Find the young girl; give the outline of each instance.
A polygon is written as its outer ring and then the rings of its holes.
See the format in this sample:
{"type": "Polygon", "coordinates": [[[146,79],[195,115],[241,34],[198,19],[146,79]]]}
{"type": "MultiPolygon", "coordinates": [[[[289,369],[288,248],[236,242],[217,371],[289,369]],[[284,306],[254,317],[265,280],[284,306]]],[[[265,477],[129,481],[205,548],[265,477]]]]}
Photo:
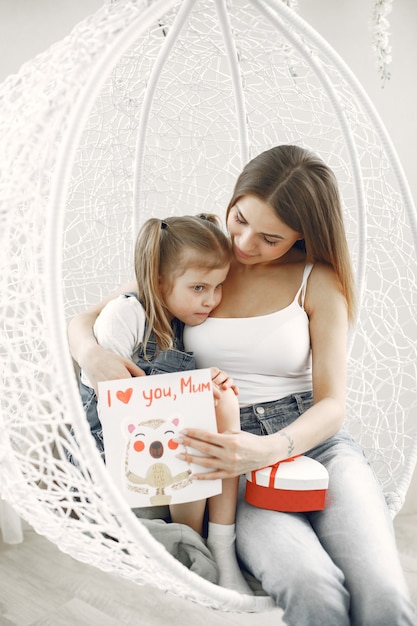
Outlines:
{"type": "MultiPolygon", "coordinates": [[[[214,215],[171,217],[161,220],[152,218],[145,223],[138,235],[135,247],[135,269],[138,294],[126,293],[109,302],[98,317],[94,326],[95,337],[102,347],[134,362],[138,369],[133,373],[137,375],[161,373],[195,369],[195,361],[192,353],[185,353],[182,338],[184,324],[192,326],[202,324],[220,302],[222,295],[222,285],[229,269],[231,253],[229,240],[219,227],[218,218],[214,215]]],[[[241,573],[235,556],[235,511],[237,495],[237,478],[223,480],[221,494],[209,499],[208,545],[217,563],[220,584],[244,593],[252,593],[241,573]]],[[[217,424],[220,432],[239,430],[239,408],[234,391],[225,382],[226,375],[216,368],[211,368],[215,399],[217,424]]],[[[89,425],[98,447],[104,456],[102,431],[97,409],[97,394],[85,374],[81,371],[81,393],[89,425]]],[[[206,500],[170,505],[170,514],[173,522],[186,524],[202,535],[206,500]]]]}

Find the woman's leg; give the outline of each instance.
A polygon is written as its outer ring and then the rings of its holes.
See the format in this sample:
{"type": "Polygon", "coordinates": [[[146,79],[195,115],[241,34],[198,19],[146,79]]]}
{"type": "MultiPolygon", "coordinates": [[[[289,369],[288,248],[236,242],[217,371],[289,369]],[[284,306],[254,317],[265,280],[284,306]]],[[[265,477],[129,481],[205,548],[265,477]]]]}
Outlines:
{"type": "Polygon", "coordinates": [[[252,507],[240,499],[237,518],[238,554],[246,566],[284,611],[286,623],[296,626],[323,624],[349,624],[356,626],[416,626],[415,611],[410,599],[398,555],[391,520],[381,490],[361,450],[346,433],[341,433],[307,454],[325,465],[329,472],[329,489],[324,510],[303,515],[271,512],[252,507]]]}
{"type": "Polygon", "coordinates": [[[351,596],[350,618],[353,626],[409,626],[417,624],[397,550],[392,521],[379,485],[360,448],[353,442],[348,434],[343,431],[311,452],[311,456],[323,463],[328,469],[330,478],[326,510],[310,514],[310,521],[322,545],[333,561],[344,573],[346,586],[351,596]]]}
{"type": "MultiPolygon", "coordinates": [[[[350,602],[349,592],[345,589],[343,572],[333,562],[322,546],[306,514],[283,513],[257,508],[245,502],[245,479],[242,477],[239,492],[236,526],[237,530],[237,552],[244,565],[260,582],[263,588],[284,611],[284,622],[291,626],[350,626],[349,612],[350,602]]],[[[283,398],[277,401],[241,408],[241,426],[243,430],[261,436],[277,432],[299,417],[313,403],[312,392],[308,392],[283,398]]]]}
{"type": "Polygon", "coordinates": [[[239,557],[247,569],[261,583],[263,588],[284,611],[284,622],[290,626],[349,626],[349,595],[344,585],[344,577],[342,572],[333,562],[323,548],[305,514],[283,513],[257,508],[247,503],[244,498],[245,482],[242,478],[237,511],[237,549],[239,557]]]}

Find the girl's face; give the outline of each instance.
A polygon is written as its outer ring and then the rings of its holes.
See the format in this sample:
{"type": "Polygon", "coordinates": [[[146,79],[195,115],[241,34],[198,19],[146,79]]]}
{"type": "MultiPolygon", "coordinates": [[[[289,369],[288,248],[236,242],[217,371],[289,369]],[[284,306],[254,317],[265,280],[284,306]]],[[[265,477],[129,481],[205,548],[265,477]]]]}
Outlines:
{"type": "Polygon", "coordinates": [[[302,234],[293,230],[278,218],[269,204],[254,196],[248,195],[241,198],[230,210],[227,221],[227,226],[232,242],[234,255],[237,261],[245,265],[252,265],[269,263],[282,257],[290,250],[297,240],[302,239],[302,234]]]}
{"type": "Polygon", "coordinates": [[[166,307],[170,314],[186,324],[192,326],[198,325],[205,321],[209,315],[220,303],[222,296],[222,286],[229,270],[229,264],[220,269],[188,268],[180,275],[170,279],[160,277],[161,293],[166,307]]]}

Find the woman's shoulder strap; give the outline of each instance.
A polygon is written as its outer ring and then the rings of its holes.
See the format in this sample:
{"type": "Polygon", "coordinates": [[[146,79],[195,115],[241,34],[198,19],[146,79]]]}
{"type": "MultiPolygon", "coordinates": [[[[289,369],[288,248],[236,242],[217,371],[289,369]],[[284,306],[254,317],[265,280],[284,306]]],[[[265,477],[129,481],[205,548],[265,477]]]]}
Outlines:
{"type": "Polygon", "coordinates": [[[307,283],[308,279],[313,268],[314,264],[310,263],[307,263],[304,268],[302,282],[299,290],[297,294],[297,297],[301,296],[300,297],[300,304],[303,309],[304,307],[305,298],[307,283]]]}

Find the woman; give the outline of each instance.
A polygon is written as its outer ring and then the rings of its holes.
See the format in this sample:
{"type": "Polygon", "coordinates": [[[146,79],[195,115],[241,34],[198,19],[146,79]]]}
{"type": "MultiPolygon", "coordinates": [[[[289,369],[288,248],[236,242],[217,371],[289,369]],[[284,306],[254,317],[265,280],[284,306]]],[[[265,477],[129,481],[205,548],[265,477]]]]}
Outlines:
{"type": "MultiPolygon", "coordinates": [[[[182,442],[209,456],[199,463],[213,470],[200,479],[233,477],[304,452],[324,464],[329,472],[329,490],[325,511],[301,514],[281,513],[252,507],[240,497],[237,518],[237,549],[243,563],[284,611],[285,622],[294,626],[395,625],[417,623],[397,554],[391,520],[378,484],[358,445],[342,427],[345,415],[346,341],[349,324],[355,316],[354,286],[336,180],[330,169],[319,158],[296,146],[278,146],[259,155],[246,166],[238,180],[227,211],[227,224],[235,254],[224,285],[222,301],[203,325],[184,330],[185,349],[194,351],[198,368],[212,362],[232,376],[239,389],[242,432],[215,435],[193,428],[182,434],[182,442]]],[[[131,364],[100,354],[90,333],[87,345],[84,338],[88,326],[101,307],[75,320],[69,331],[74,356],[96,379],[126,376],[126,368],[136,376],[131,364]],[[100,358],[102,367],[94,366],[100,358]]]]}

